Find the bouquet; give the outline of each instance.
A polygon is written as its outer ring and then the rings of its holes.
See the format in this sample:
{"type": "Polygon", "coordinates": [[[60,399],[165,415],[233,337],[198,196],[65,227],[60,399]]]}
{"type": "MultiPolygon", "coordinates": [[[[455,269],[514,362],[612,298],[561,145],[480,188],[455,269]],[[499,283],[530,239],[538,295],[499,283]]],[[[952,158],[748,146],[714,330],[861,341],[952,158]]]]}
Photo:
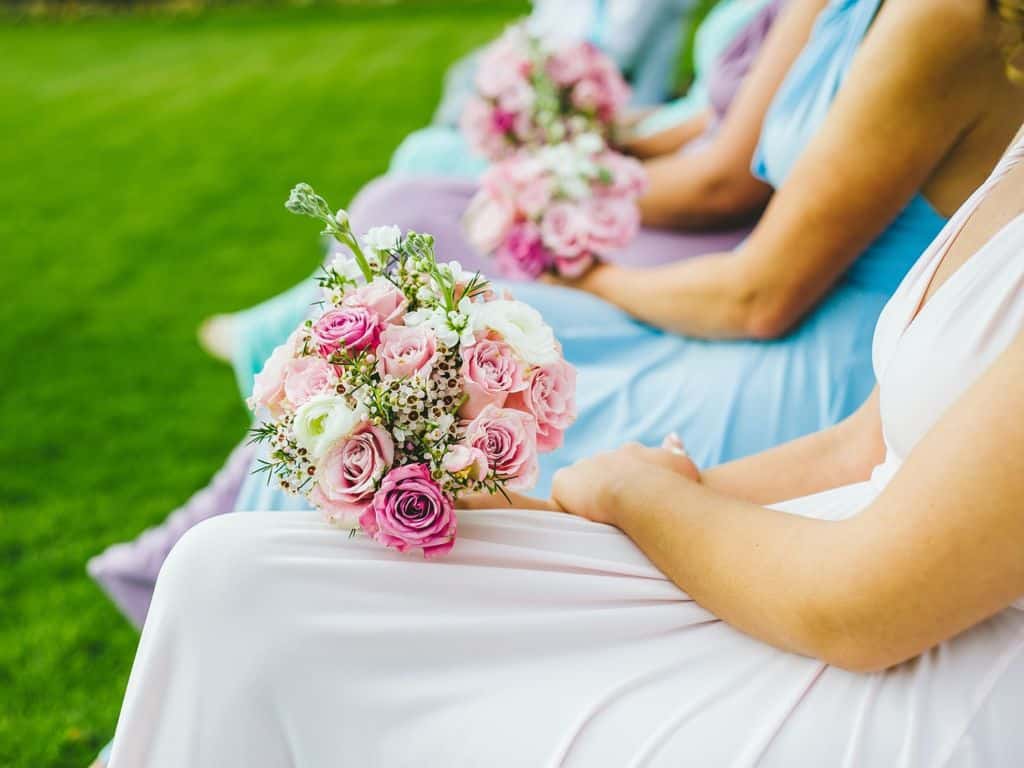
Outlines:
{"type": "Polygon", "coordinates": [[[402,232],[396,227],[377,227],[357,241],[344,210],[334,214],[309,185],[299,184],[285,205],[292,212],[314,217],[350,252],[339,255],[319,280],[325,296],[320,310],[276,349],[257,378],[249,405],[266,417],[253,431],[253,440],[270,446],[260,468],[290,493],[303,495],[333,523],[365,534],[396,550],[420,549],[427,557],[448,553],[456,538],[455,500],[462,495],[527,490],[536,482],[539,453],[556,449],[575,416],[575,372],[565,361],[552,331],[536,310],[511,298],[498,296],[482,276],[465,272],[457,262],[437,263],[430,235],[402,232]]]}
{"type": "Polygon", "coordinates": [[[570,278],[582,275],[596,260],[628,245],[638,231],[640,219],[636,201],[647,186],[642,163],[607,148],[599,137],[586,133],[574,140],[534,151],[523,151],[490,167],[481,178],[480,186],[462,221],[468,241],[481,253],[495,257],[498,270],[508,277],[531,280],[548,271],[570,278]]]}
{"type": "Polygon", "coordinates": [[[461,119],[462,130],[476,151],[493,161],[507,157],[521,147],[558,143],[585,133],[595,133],[610,141],[617,120],[630,98],[630,89],[611,59],[590,43],[580,41],[553,50],[520,26],[512,26],[484,51],[475,80],[476,93],[468,102],[461,119]]]}

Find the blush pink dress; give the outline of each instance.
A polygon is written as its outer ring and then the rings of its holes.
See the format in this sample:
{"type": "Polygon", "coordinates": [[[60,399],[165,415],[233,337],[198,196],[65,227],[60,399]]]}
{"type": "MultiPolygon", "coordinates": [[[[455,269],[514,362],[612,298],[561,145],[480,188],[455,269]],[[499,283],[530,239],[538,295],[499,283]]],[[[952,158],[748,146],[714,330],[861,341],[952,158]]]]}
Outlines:
{"type": "MultiPolygon", "coordinates": [[[[770,647],[721,622],[666,579],[619,530],[566,515],[520,511],[486,511],[462,514],[457,548],[443,561],[404,556],[329,528],[313,513],[254,513],[213,518],[185,534],[163,568],[128,688],[115,741],[112,768],[410,767],[673,766],[983,766],[994,768],[1024,766],[1020,703],[1024,698],[1024,601],[909,662],[876,674],[856,674],[770,647]]],[[[1011,150],[989,181],[958,213],[904,281],[881,316],[873,345],[887,455],[868,481],[777,505],[786,512],[831,520],[858,514],[884,489],[918,441],[1024,328],[1024,214],[1006,226],[957,271],[910,321],[949,243],[979,202],[1024,153],[1024,141],[1011,150]]]]}

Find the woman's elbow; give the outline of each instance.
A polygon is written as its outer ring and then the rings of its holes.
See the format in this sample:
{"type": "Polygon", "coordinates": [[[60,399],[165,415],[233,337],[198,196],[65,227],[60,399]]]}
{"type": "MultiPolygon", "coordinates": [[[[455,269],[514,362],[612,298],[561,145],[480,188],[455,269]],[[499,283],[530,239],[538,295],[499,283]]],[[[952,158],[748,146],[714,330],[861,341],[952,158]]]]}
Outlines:
{"type": "Polygon", "coordinates": [[[762,288],[746,292],[745,298],[741,299],[741,308],[742,325],[745,336],[754,340],[767,341],[777,340],[785,336],[798,324],[803,314],[802,308],[775,289],[762,288]]]}

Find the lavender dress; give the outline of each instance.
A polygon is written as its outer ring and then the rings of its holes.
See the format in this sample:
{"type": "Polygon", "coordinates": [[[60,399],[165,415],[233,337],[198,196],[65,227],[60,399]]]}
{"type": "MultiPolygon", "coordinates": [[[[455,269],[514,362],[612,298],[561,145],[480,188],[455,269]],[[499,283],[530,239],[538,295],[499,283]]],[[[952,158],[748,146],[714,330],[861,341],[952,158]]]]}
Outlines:
{"type": "MultiPolygon", "coordinates": [[[[184,531],[201,520],[239,508],[267,508],[261,479],[247,476],[256,450],[242,442],[210,484],[172,514],[164,524],[145,532],[135,541],[114,545],[90,561],[88,571],[134,625],[141,626],[148,610],[156,577],[164,558],[184,531]]],[[[490,267],[468,248],[461,235],[459,218],[475,189],[474,183],[450,179],[416,179],[396,180],[385,178],[369,184],[349,208],[355,225],[364,229],[377,224],[392,223],[437,235],[439,254],[490,271],[490,267]]],[[[308,280],[278,296],[236,316],[240,331],[234,365],[241,393],[249,395],[253,377],[273,350],[303,319],[315,297],[315,286],[308,280]]],[[[710,100],[719,121],[725,114],[785,0],[771,0],[723,54],[709,80],[710,100]]],[[[749,227],[724,232],[687,234],[646,228],[617,261],[631,266],[656,265],[696,255],[733,249],[748,233],[749,227]]],[[[272,505],[278,509],[293,509],[305,506],[294,497],[276,494],[272,505]]],[[[698,144],[683,151],[699,151],[698,144]]],[[[617,319],[610,328],[621,326],[617,319]]]]}

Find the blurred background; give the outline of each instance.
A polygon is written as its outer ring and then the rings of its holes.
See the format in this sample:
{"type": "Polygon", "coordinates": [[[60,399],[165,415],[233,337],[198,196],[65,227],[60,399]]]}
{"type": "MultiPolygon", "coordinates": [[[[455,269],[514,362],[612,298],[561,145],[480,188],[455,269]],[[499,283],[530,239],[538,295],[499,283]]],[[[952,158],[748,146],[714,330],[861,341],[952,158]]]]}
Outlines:
{"type": "MultiPolygon", "coordinates": [[[[248,307],[307,276],[321,257],[321,244],[307,223],[281,207],[293,183],[307,180],[337,205],[345,205],[364,183],[385,171],[392,151],[407,134],[431,121],[449,64],[497,35],[507,23],[529,11],[528,0],[350,0],[306,5],[67,3],[0,1],[0,405],[0,766],[87,766],[112,733],[138,636],[84,572],[88,558],[158,522],[208,480],[249,424],[230,369],[206,356],[196,343],[196,327],[206,315],[248,307]]],[[[679,82],[685,82],[690,64],[683,45],[679,82]]]]}

